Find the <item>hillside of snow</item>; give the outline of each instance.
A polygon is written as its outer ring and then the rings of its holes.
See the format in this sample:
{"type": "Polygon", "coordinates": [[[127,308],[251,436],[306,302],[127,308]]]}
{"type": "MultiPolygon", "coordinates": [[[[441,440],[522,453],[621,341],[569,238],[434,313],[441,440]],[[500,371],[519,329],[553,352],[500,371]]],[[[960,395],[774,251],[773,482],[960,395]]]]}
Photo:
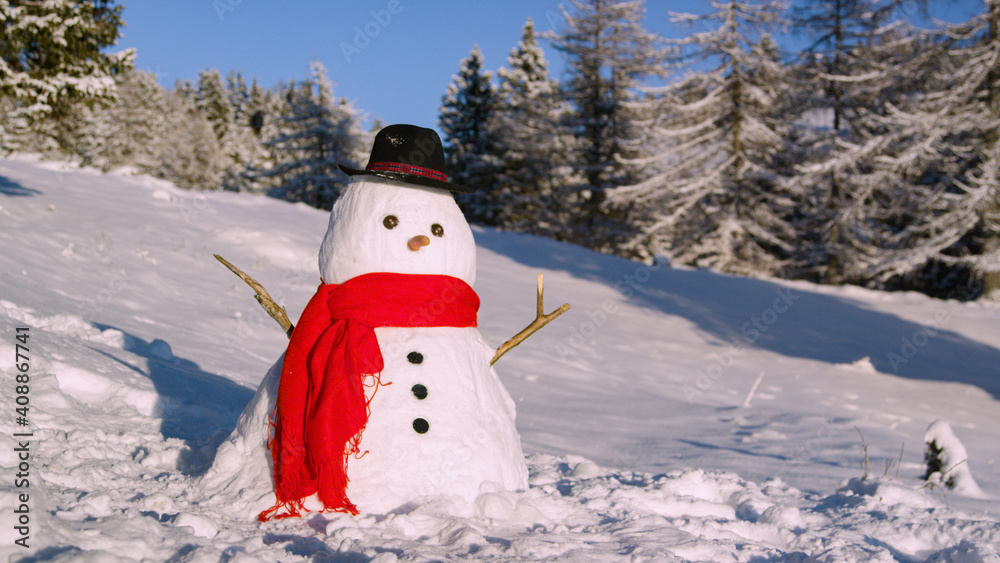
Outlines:
{"type": "Polygon", "coordinates": [[[517,424],[531,474],[528,491],[483,494],[474,505],[438,498],[383,514],[317,514],[260,524],[247,515],[239,499],[211,487],[205,474],[262,379],[284,350],[286,336],[252,299],[252,291],[211,256],[218,253],[259,280],[295,320],[318,285],[317,256],[328,214],[300,204],[230,193],[185,191],[149,177],[112,174],[20,157],[0,160],[0,364],[5,390],[0,417],[0,554],[14,561],[417,561],[458,559],[528,561],[1000,561],[1000,307],[985,303],[944,302],[918,295],[735,277],[681,268],[646,266],[544,239],[476,228],[480,332],[496,347],[535,317],[535,275],[545,273],[546,311],[568,301],[572,309],[502,358],[495,367],[518,405],[517,424]],[[957,487],[924,486],[924,435],[935,421],[931,434],[964,456],[945,470],[957,487]],[[28,390],[15,388],[24,364],[28,363],[28,390]]]}

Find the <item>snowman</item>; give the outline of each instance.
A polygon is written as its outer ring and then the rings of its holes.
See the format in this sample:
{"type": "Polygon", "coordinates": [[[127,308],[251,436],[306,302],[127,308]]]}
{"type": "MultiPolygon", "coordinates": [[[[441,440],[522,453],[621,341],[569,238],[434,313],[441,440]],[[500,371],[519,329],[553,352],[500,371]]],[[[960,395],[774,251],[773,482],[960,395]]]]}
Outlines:
{"type": "Polygon", "coordinates": [[[483,493],[526,489],[527,471],[515,423],[515,404],[490,365],[495,353],[476,329],[479,299],[472,288],[476,274],[476,251],[472,232],[450,193],[473,191],[448,181],[440,139],[434,131],[410,125],[390,125],[377,134],[366,169],[340,168],[352,178],[333,207],[319,254],[321,284],[292,331],[286,355],[269,373],[221,454],[236,460],[234,452],[255,456],[245,450],[268,436],[267,418],[272,426],[267,452],[276,503],[259,515],[260,520],[300,515],[301,510],[384,513],[428,497],[458,497],[471,501],[483,493]]]}

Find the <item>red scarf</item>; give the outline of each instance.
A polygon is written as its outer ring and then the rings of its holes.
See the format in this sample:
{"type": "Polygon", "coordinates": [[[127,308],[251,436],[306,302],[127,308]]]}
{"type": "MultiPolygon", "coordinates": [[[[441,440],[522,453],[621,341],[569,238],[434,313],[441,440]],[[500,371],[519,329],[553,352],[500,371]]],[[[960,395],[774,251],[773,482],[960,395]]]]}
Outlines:
{"type": "Polygon", "coordinates": [[[275,429],[271,447],[277,504],[259,515],[259,521],[300,515],[304,498],[316,492],[327,510],[357,514],[357,508],[347,497],[347,462],[351,455],[362,456],[359,445],[369,415],[365,387],[382,385],[378,375],[383,370],[383,360],[374,327],[475,327],[480,298],[463,280],[449,276],[382,273],[360,275],[341,284],[322,284],[303,312],[291,336],[282,368],[273,423],[275,429]]]}

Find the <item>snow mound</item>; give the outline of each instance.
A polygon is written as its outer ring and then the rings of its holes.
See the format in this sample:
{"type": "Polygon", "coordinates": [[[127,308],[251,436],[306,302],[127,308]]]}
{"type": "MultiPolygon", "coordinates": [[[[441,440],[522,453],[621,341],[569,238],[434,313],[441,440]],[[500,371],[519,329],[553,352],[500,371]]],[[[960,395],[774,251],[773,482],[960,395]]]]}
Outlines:
{"type": "Polygon", "coordinates": [[[0,313],[24,325],[47,330],[57,333],[80,338],[93,342],[100,343],[119,348],[124,348],[127,344],[127,337],[119,330],[110,328],[102,330],[97,328],[77,314],[60,314],[49,316],[36,316],[31,308],[21,307],[9,301],[0,299],[0,313]]]}
{"type": "Polygon", "coordinates": [[[872,362],[870,357],[865,356],[846,366],[847,367],[854,370],[865,373],[875,373],[878,371],[872,362]]]}
{"type": "Polygon", "coordinates": [[[941,486],[966,496],[977,498],[986,498],[986,494],[982,491],[972,475],[967,450],[946,421],[938,420],[931,424],[924,437],[924,442],[927,448],[925,459],[928,464],[928,472],[924,479],[930,484],[941,486]]]}

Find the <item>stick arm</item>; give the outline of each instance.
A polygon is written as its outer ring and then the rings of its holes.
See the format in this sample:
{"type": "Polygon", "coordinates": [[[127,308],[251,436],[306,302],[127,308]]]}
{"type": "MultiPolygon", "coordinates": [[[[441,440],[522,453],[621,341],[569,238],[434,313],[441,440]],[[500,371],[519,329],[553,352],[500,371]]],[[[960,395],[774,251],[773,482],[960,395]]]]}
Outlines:
{"type": "Polygon", "coordinates": [[[532,334],[537,331],[556,318],[570,309],[570,305],[566,303],[554,311],[548,314],[544,314],[543,301],[543,274],[539,273],[537,277],[537,298],[536,317],[528,326],[498,348],[495,355],[490,363],[491,366],[497,362],[502,356],[525,340],[532,334]]]}
{"type": "Polygon", "coordinates": [[[255,291],[255,298],[265,311],[276,321],[277,321],[288,337],[290,337],[294,327],[288,318],[285,309],[277,304],[262,285],[238,268],[219,255],[214,253],[214,257],[231,271],[239,277],[255,291]]]}

